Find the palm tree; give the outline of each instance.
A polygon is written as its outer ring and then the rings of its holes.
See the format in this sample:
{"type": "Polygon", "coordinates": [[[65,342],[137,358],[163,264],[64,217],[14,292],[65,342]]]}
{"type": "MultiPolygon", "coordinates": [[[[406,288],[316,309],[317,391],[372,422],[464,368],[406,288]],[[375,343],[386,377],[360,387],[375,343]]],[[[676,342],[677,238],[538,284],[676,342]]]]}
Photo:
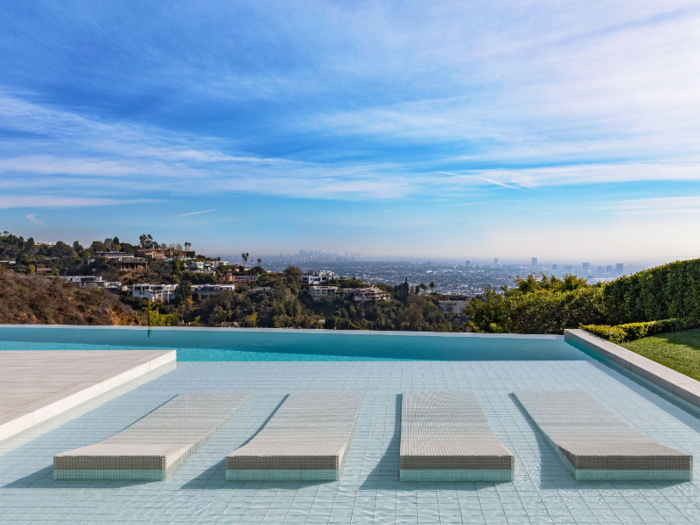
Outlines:
{"type": "Polygon", "coordinates": [[[187,242],[184,243],[185,251],[190,251],[189,248],[191,247],[191,243],[187,242]]]}
{"type": "Polygon", "coordinates": [[[260,267],[262,260],[261,258],[257,258],[258,267],[259,265],[260,267]]]}
{"type": "Polygon", "coordinates": [[[429,286],[431,290],[431,294],[433,292],[435,287],[435,283],[434,282],[430,282],[429,286]]]}
{"type": "Polygon", "coordinates": [[[246,264],[249,256],[249,253],[242,253],[241,256],[244,262],[244,264],[246,264]]]}

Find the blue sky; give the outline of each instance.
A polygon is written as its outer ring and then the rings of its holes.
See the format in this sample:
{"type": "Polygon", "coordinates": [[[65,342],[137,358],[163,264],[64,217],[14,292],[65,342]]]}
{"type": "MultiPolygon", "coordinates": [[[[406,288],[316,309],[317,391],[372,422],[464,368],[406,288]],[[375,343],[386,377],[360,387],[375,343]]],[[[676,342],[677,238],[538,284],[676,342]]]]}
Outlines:
{"type": "Polygon", "coordinates": [[[420,257],[582,259],[602,262],[667,260],[699,256],[700,216],[700,5],[685,1],[457,2],[135,2],[85,1],[37,2],[29,0],[0,5],[0,228],[40,240],[89,240],[114,236],[133,240],[146,231],[164,243],[190,241],[197,250],[221,253],[283,253],[305,248],[420,257]]]}

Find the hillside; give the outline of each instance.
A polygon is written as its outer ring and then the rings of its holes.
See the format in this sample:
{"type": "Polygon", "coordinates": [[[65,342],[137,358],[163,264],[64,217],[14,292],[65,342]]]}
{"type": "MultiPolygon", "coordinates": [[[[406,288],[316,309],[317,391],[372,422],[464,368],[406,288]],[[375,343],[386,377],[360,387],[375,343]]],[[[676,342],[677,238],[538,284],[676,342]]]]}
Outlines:
{"type": "Polygon", "coordinates": [[[0,270],[0,324],[58,324],[81,325],[122,325],[145,324],[145,313],[133,311],[129,306],[120,302],[117,295],[99,290],[81,290],[59,280],[35,275],[26,275],[0,270]]]}

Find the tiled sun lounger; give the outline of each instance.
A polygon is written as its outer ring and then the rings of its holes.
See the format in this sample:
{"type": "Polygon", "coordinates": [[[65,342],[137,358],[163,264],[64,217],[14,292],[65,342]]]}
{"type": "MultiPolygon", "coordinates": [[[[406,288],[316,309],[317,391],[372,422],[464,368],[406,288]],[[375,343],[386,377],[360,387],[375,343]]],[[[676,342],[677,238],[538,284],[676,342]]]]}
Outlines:
{"type": "Polygon", "coordinates": [[[400,481],[513,481],[513,456],[500,442],[492,430],[473,392],[406,392],[402,397],[400,459],[400,481]]]}
{"type": "Polygon", "coordinates": [[[193,453],[231,416],[240,408],[250,395],[245,393],[185,393],[179,395],[124,430],[100,443],[58,454],[54,458],[54,479],[71,480],[142,480],[149,481],[162,480],[179,467],[183,461],[193,453]]]}
{"type": "Polygon", "coordinates": [[[692,479],[692,456],[660,444],[644,436],[630,427],[586,392],[574,391],[548,391],[544,392],[518,392],[514,394],[541,430],[576,480],[663,480],[688,481],[692,479]]]}
{"type": "Polygon", "coordinates": [[[267,423],[249,442],[226,457],[226,479],[241,481],[334,481],[339,479],[360,410],[363,394],[359,392],[309,392],[307,393],[291,393],[267,423]]]}

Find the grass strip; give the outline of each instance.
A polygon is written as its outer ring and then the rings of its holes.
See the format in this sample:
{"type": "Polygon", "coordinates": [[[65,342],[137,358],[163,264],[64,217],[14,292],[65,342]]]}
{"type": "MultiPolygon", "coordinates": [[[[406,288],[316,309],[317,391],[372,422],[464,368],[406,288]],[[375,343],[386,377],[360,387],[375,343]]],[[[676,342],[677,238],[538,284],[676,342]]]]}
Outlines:
{"type": "Polygon", "coordinates": [[[694,329],[675,332],[666,333],[644,338],[632,342],[620,344],[625,348],[674,370],[700,381],[700,329],[694,329]]]}

